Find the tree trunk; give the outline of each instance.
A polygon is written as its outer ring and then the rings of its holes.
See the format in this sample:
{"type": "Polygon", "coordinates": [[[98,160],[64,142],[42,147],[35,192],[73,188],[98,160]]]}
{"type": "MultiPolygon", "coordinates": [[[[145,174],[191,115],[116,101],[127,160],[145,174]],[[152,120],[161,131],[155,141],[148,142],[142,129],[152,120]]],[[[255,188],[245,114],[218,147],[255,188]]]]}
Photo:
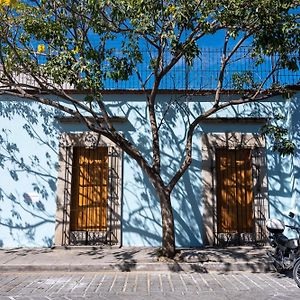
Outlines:
{"type": "Polygon", "coordinates": [[[175,239],[174,220],[172,207],[171,202],[170,193],[162,189],[157,189],[157,192],[159,197],[161,209],[162,225],[162,254],[167,257],[172,259],[175,255],[175,239]]]}

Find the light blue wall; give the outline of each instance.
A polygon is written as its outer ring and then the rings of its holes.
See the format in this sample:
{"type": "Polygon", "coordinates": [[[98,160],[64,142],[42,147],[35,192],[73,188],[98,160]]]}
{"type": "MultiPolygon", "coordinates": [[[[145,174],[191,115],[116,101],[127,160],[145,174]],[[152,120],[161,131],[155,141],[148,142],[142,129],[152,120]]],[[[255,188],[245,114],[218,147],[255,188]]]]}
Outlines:
{"type": "MultiPolygon", "coordinates": [[[[278,218],[282,220],[287,224],[290,224],[300,226],[300,178],[299,165],[300,167],[300,137],[299,133],[300,125],[300,113],[299,106],[300,94],[298,93],[289,100],[284,103],[284,107],[286,112],[286,127],[289,131],[289,137],[292,139],[296,146],[296,151],[294,156],[285,157],[281,157],[271,151],[271,147],[269,147],[268,155],[269,169],[269,186],[270,208],[270,216],[278,218]],[[294,212],[296,216],[294,219],[289,218],[288,215],[290,211],[294,212]]],[[[297,235],[294,231],[286,229],[286,234],[291,237],[297,235]]]]}
{"type": "MultiPolygon", "coordinates": [[[[29,104],[2,97],[0,103],[0,120],[1,124],[0,155],[7,155],[8,159],[0,160],[0,246],[5,247],[30,246],[50,246],[54,235],[55,203],[55,181],[57,177],[57,163],[58,137],[60,131],[81,131],[82,127],[66,125],[60,128],[53,118],[55,113],[43,110],[38,104],[29,104]],[[13,148],[8,155],[7,148],[13,148]]],[[[159,205],[155,193],[146,177],[136,163],[125,154],[124,158],[123,191],[123,245],[148,246],[159,246],[161,242],[161,222],[159,205]]],[[[220,125],[206,125],[200,126],[194,136],[194,160],[189,170],[172,193],[176,230],[176,246],[199,246],[203,244],[203,229],[201,191],[201,132],[222,132],[227,131],[258,132],[260,126],[252,124],[238,126],[229,124],[225,127],[220,125]]],[[[180,155],[184,152],[185,129],[189,122],[188,112],[198,113],[210,105],[210,96],[181,98],[175,95],[160,95],[157,110],[162,111],[168,106],[168,111],[161,125],[162,136],[161,141],[164,158],[162,162],[163,178],[169,180],[180,163],[180,155]]],[[[299,150],[294,157],[282,158],[272,152],[268,143],[267,160],[268,165],[270,212],[271,217],[283,217],[291,209],[300,211],[299,206],[299,150]]],[[[144,98],[140,95],[124,95],[106,95],[105,98],[113,114],[127,117],[129,122],[118,125],[125,135],[138,145],[139,149],[149,158],[151,146],[148,138],[150,134],[144,98]]],[[[283,108],[287,114],[289,131],[299,147],[299,115],[296,96],[291,100],[275,99],[262,105],[246,105],[239,108],[229,109],[219,114],[218,117],[270,116],[269,110],[272,106],[283,108]]]]}
{"type": "MultiPolygon", "coordinates": [[[[149,182],[140,169],[127,155],[125,155],[124,164],[123,219],[123,245],[153,246],[157,246],[161,245],[161,221],[159,204],[156,195],[149,182]]],[[[176,241],[178,246],[198,246],[202,244],[202,232],[203,228],[201,212],[202,207],[200,179],[201,173],[200,135],[198,130],[194,138],[194,159],[189,172],[182,178],[175,189],[172,194],[176,232],[176,241]]],[[[164,111],[168,105],[168,113],[164,115],[164,119],[160,124],[162,152],[162,176],[167,182],[174,175],[181,162],[181,158],[185,145],[185,129],[188,124],[188,119],[185,113],[176,113],[179,109],[176,102],[178,95],[160,95],[157,108],[159,120],[161,118],[160,111],[164,111]]],[[[122,95],[122,101],[115,102],[115,96],[106,96],[106,101],[112,101],[115,115],[125,115],[132,125],[132,131],[123,133],[133,141],[149,160],[151,151],[150,136],[150,128],[147,119],[146,105],[143,96],[139,95],[135,96],[136,101],[132,101],[133,99],[132,95],[122,95]]],[[[186,102],[181,100],[181,105],[187,105],[186,102]]],[[[192,102],[193,107],[198,103],[192,102]]]]}
{"type": "Polygon", "coordinates": [[[19,100],[14,102],[9,98],[2,98],[0,102],[0,212],[0,247],[12,247],[27,246],[31,247],[40,246],[51,246],[54,234],[54,219],[56,207],[55,198],[56,191],[57,165],[57,130],[53,121],[53,115],[50,110],[45,110],[36,104],[29,104],[19,100]]]}

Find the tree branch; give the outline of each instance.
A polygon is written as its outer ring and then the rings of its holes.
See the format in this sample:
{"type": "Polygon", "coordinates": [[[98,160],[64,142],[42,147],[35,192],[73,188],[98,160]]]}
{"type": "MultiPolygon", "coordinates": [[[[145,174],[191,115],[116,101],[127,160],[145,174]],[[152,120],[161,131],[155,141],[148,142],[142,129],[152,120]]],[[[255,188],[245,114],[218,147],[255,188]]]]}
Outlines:
{"type": "Polygon", "coordinates": [[[218,83],[215,96],[215,100],[214,105],[218,107],[220,100],[221,91],[223,87],[224,75],[226,68],[231,58],[236,52],[238,50],[245,40],[249,38],[252,34],[253,33],[249,33],[243,36],[234,47],[228,56],[227,55],[227,49],[229,38],[229,34],[227,33],[225,37],[222,59],[221,64],[221,69],[219,74],[218,83]]]}
{"type": "MultiPolygon", "coordinates": [[[[194,132],[197,127],[201,122],[217,112],[231,106],[236,106],[253,102],[259,101],[263,101],[272,97],[276,95],[281,95],[281,93],[277,91],[273,92],[266,93],[257,98],[259,91],[258,89],[251,97],[245,98],[241,98],[236,100],[232,100],[224,103],[218,106],[213,106],[208,110],[194,120],[189,127],[187,135],[186,144],[185,148],[186,154],[182,164],[178,170],[170,181],[166,187],[169,192],[171,192],[179,180],[181,178],[192,162],[192,148],[193,136],[194,132]]],[[[272,76],[270,74],[268,77],[272,76]]],[[[268,81],[266,79],[264,82],[268,81]]]]}

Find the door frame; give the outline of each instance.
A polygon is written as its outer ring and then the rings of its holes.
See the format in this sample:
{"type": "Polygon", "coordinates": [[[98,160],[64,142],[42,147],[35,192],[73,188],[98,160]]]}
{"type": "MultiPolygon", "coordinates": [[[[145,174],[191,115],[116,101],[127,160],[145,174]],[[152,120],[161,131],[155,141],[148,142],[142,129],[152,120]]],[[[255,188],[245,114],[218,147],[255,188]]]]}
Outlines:
{"type": "Polygon", "coordinates": [[[91,132],[82,132],[78,133],[62,133],[60,138],[59,151],[59,168],[57,184],[57,196],[56,200],[57,206],[56,213],[55,236],[55,246],[75,246],[70,229],[70,211],[71,205],[73,152],[74,147],[88,147],[92,148],[101,147],[108,147],[108,157],[109,175],[110,179],[108,191],[108,198],[110,202],[109,207],[109,213],[108,218],[113,221],[110,225],[105,238],[110,246],[115,245],[119,248],[122,244],[122,235],[121,231],[122,225],[122,208],[123,160],[123,151],[107,138],[98,134],[91,132]]]}
{"type": "Polygon", "coordinates": [[[231,132],[229,133],[203,133],[201,138],[202,148],[202,170],[201,174],[202,186],[203,212],[204,234],[204,243],[208,245],[221,245],[225,242],[227,237],[218,233],[217,223],[217,204],[216,155],[216,148],[223,148],[232,149],[245,148],[251,149],[252,153],[253,193],[253,201],[254,205],[253,209],[254,217],[254,237],[257,242],[265,242],[267,235],[265,227],[265,222],[269,216],[268,188],[267,175],[266,156],[265,141],[264,137],[258,134],[248,133],[231,132]]]}

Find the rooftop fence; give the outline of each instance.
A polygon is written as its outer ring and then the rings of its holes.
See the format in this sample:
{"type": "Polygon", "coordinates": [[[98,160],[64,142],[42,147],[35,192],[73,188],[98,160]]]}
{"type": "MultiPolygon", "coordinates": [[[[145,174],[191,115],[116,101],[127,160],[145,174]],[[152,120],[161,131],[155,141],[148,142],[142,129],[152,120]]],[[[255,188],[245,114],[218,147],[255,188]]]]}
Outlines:
{"type": "MultiPolygon", "coordinates": [[[[179,61],[162,80],[160,87],[163,90],[212,90],[216,89],[220,72],[222,55],[223,49],[211,48],[202,48],[198,57],[193,61],[192,65],[188,65],[184,58],[179,61]]],[[[277,61],[277,57],[273,56],[272,57],[264,56],[264,63],[258,64],[256,59],[252,58],[248,47],[242,47],[232,57],[224,74],[223,90],[233,90],[237,89],[234,79],[238,75],[248,79],[251,84],[244,84],[242,87],[246,89],[251,87],[254,84],[259,84],[267,77],[277,61]]],[[[293,72],[286,69],[278,69],[266,82],[264,87],[269,88],[274,84],[287,85],[296,85],[300,83],[300,71],[293,72]]],[[[104,81],[104,88],[110,90],[141,90],[141,83],[137,74],[133,73],[128,80],[122,80],[116,81],[109,78],[104,81]]],[[[143,62],[137,65],[136,68],[143,81],[149,78],[144,88],[149,89],[152,87],[154,79],[150,76],[151,72],[149,55],[145,52],[143,55],[143,62]]],[[[36,85],[33,79],[29,76],[25,74],[17,75],[18,80],[22,83],[36,85]]],[[[74,88],[66,83],[63,87],[66,89],[72,89],[74,88]]]]}

